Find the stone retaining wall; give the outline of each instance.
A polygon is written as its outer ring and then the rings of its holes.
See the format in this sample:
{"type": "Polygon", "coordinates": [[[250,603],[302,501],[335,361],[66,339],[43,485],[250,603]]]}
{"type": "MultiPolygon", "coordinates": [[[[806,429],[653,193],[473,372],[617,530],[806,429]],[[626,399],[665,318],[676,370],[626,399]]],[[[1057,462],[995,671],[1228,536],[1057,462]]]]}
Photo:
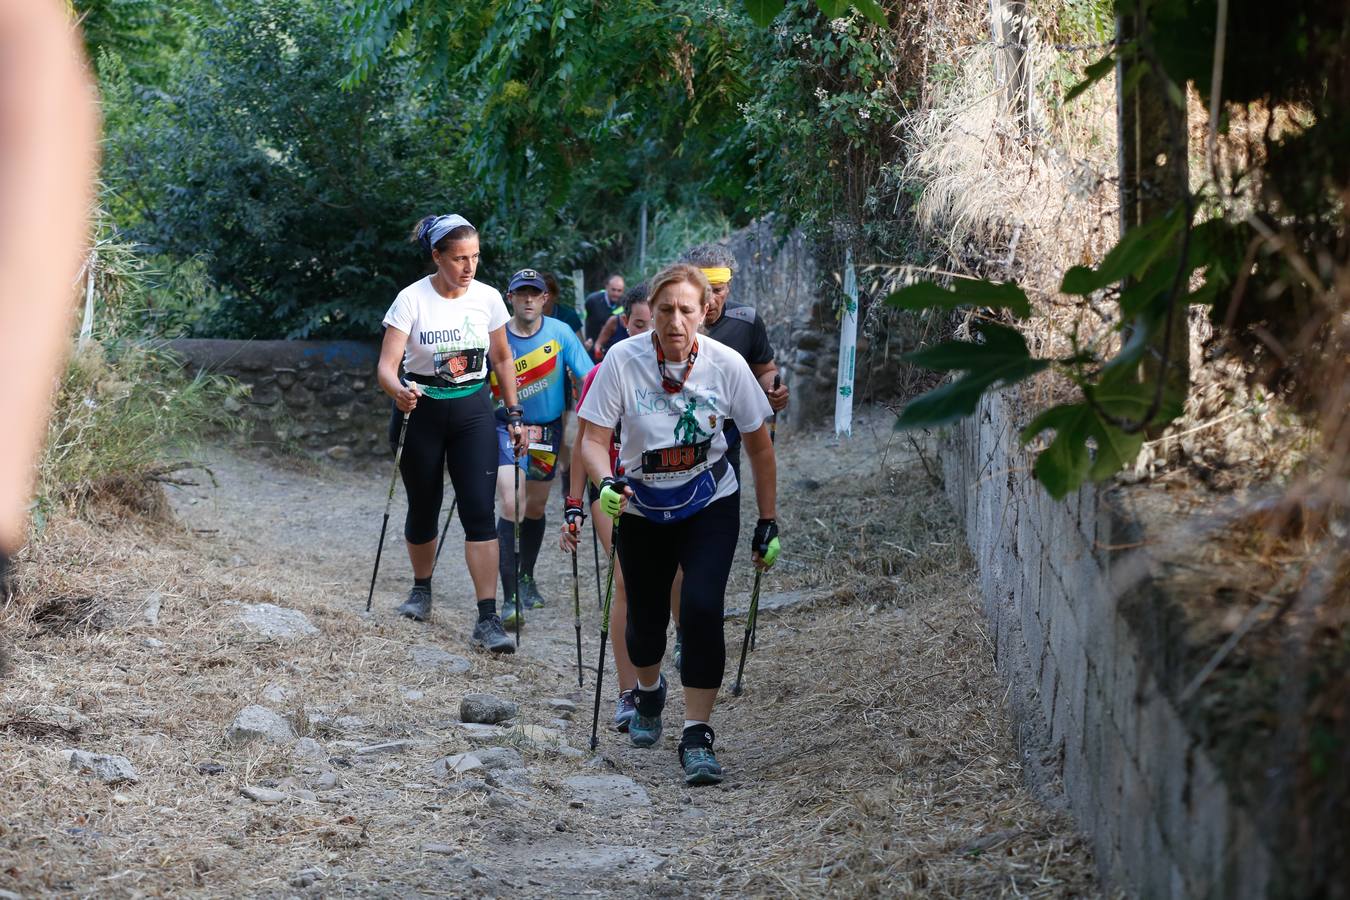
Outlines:
{"type": "Polygon", "coordinates": [[[377,386],[375,374],[379,345],[349,341],[254,341],[182,339],[169,342],[169,349],[182,356],[190,370],[205,370],[233,377],[248,390],[244,397],[228,400],[226,406],[249,422],[255,442],[327,455],[335,459],[388,453],[387,431],[390,415],[390,400],[377,386]]]}
{"type": "Polygon", "coordinates": [[[1030,476],[1032,459],[1018,444],[1013,393],[985,397],[977,415],[957,425],[943,453],[946,491],[961,517],[979,568],[986,613],[992,628],[998,669],[1008,685],[1030,780],[1061,776],[1070,807],[1093,844],[1104,879],[1141,897],[1260,897],[1277,890],[1273,857],[1247,812],[1239,807],[1203,746],[1196,742],[1159,682],[1158,669],[1175,651],[1175,636],[1153,626],[1161,603],[1148,579],[1145,552],[1109,549],[1141,545],[1135,526],[1116,510],[1117,495],[1089,488],[1055,502],[1030,476]]]}

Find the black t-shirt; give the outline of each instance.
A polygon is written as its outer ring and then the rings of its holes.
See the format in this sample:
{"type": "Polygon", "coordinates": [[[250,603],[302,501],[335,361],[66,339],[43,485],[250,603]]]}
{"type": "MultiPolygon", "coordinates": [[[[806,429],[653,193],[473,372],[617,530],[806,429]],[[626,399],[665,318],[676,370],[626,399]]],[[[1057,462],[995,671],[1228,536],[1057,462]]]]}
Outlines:
{"type": "Polygon", "coordinates": [[[548,315],[565,323],[575,332],[582,330],[582,323],[580,317],[575,309],[571,306],[559,303],[554,301],[553,311],[548,315]]]}
{"type": "Polygon", "coordinates": [[[604,325],[613,313],[606,290],[600,290],[587,295],[585,302],[586,313],[585,332],[586,338],[594,342],[604,325]]]}
{"type": "Polygon", "coordinates": [[[613,333],[606,343],[603,349],[606,352],[619,342],[630,336],[622,318],[615,316],[615,328],[613,333]]]}
{"type": "Polygon", "coordinates": [[[735,350],[752,366],[773,362],[774,352],[769,340],[765,325],[753,307],[729,300],[724,307],[722,314],[715,324],[704,327],[709,336],[735,350]]]}

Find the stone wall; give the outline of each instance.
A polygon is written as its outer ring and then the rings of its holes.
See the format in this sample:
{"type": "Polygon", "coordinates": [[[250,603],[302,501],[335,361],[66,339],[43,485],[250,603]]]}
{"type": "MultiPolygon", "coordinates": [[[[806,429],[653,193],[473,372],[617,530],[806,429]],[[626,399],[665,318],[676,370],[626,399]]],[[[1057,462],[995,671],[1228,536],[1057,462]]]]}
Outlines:
{"type": "MultiPolygon", "coordinates": [[[[728,241],[740,266],[733,288],[732,298],[756,307],[767,324],[779,367],[793,394],[790,407],[780,418],[780,424],[813,425],[829,420],[834,414],[839,334],[836,306],[841,297],[836,273],[822,263],[825,248],[807,239],[799,230],[781,235],[772,220],[764,220],[734,233],[728,241]]],[[[888,336],[895,332],[893,318],[869,315],[868,297],[863,297],[859,332],[856,396],[865,401],[892,397],[900,369],[899,354],[909,347],[900,339],[893,344],[888,336]],[[881,336],[877,347],[873,340],[881,336]]]]}
{"type": "Polygon", "coordinates": [[[227,399],[227,406],[249,423],[253,441],[341,459],[389,453],[387,432],[390,415],[390,400],[377,386],[375,374],[379,345],[349,341],[250,341],[182,339],[169,342],[169,348],[181,356],[190,370],[204,370],[233,377],[247,390],[243,397],[227,399]]]}
{"type": "Polygon", "coordinates": [[[1262,897],[1275,890],[1273,857],[1252,817],[1239,806],[1203,745],[1194,739],[1160,681],[1160,668],[1175,651],[1175,636],[1155,626],[1160,602],[1149,579],[1146,550],[1110,550],[1143,544],[1115,493],[1088,489],[1056,502],[1030,477],[1032,459],[1018,444],[1014,394],[1006,392],[984,398],[977,415],[958,425],[944,450],[944,481],[978,563],[986,613],[992,627],[998,670],[1007,683],[1030,780],[1061,777],[1070,808],[1093,843],[1104,879],[1141,897],[1262,897]]]}

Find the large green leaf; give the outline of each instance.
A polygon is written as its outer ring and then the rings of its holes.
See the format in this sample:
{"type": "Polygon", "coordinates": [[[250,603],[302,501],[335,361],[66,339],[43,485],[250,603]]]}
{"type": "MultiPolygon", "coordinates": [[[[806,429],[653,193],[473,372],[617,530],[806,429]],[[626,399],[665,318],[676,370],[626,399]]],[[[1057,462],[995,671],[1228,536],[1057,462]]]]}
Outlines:
{"type": "Polygon", "coordinates": [[[1025,444],[1044,431],[1053,428],[1056,438],[1038,455],[1033,468],[1033,475],[1053,497],[1059,500],[1082,484],[1088,473],[1091,463],[1087,442],[1091,412],[1087,404],[1072,404],[1052,407],[1042,412],[1022,431],[1021,438],[1025,444]]]}
{"type": "Polygon", "coordinates": [[[1115,65],[1115,51],[1112,51],[1094,63],[1090,64],[1085,70],[1084,80],[1070,88],[1064,95],[1063,102],[1067,104],[1081,94],[1112,71],[1115,65]]]}
{"type": "Polygon", "coordinates": [[[1050,361],[1032,358],[1021,334],[1013,329],[991,323],[982,323],[978,327],[985,340],[981,343],[950,342],[906,355],[903,359],[926,367],[944,371],[962,370],[969,373],[959,379],[928,392],[907,404],[896,424],[897,429],[942,425],[973,413],[982,395],[991,388],[1020,381],[1045,369],[1050,361]]]}
{"type": "Polygon", "coordinates": [[[1084,266],[1075,266],[1067,271],[1062,280],[1061,291],[1068,294],[1085,295],[1140,273],[1156,259],[1171,249],[1172,241],[1184,223],[1182,207],[1176,207],[1163,216],[1149,220],[1126,232],[1095,270],[1084,266]]]}
{"type": "Polygon", "coordinates": [[[764,26],[770,25],[773,21],[783,10],[785,6],[785,0],[745,0],[745,8],[748,14],[757,25],[764,26]]]}
{"type": "Polygon", "coordinates": [[[852,5],[867,18],[875,24],[883,28],[888,25],[887,19],[884,10],[876,0],[853,0],[852,5]]]}
{"type": "Polygon", "coordinates": [[[921,282],[907,286],[889,295],[884,302],[895,308],[905,310],[940,309],[951,310],[964,306],[974,306],[1007,309],[1020,318],[1028,318],[1031,313],[1030,303],[1022,289],[1012,282],[1002,283],[972,279],[957,279],[949,290],[931,282],[921,282]]]}
{"type": "Polygon", "coordinates": [[[849,5],[848,0],[817,0],[817,6],[823,15],[832,19],[841,16],[847,9],[849,5]]]}

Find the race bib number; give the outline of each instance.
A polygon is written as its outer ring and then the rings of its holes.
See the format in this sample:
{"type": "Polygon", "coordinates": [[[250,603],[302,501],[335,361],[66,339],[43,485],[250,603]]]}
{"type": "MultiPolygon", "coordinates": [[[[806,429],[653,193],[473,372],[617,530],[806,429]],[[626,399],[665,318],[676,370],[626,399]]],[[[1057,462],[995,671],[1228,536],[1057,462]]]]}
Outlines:
{"type": "Polygon", "coordinates": [[[471,348],[467,349],[436,352],[432,358],[438,376],[454,385],[481,377],[485,359],[485,350],[481,348],[471,348]]]}
{"type": "Polygon", "coordinates": [[[642,478],[646,483],[679,480],[701,472],[708,468],[708,459],[711,442],[711,438],[695,444],[645,451],[642,455],[642,478]]]}

